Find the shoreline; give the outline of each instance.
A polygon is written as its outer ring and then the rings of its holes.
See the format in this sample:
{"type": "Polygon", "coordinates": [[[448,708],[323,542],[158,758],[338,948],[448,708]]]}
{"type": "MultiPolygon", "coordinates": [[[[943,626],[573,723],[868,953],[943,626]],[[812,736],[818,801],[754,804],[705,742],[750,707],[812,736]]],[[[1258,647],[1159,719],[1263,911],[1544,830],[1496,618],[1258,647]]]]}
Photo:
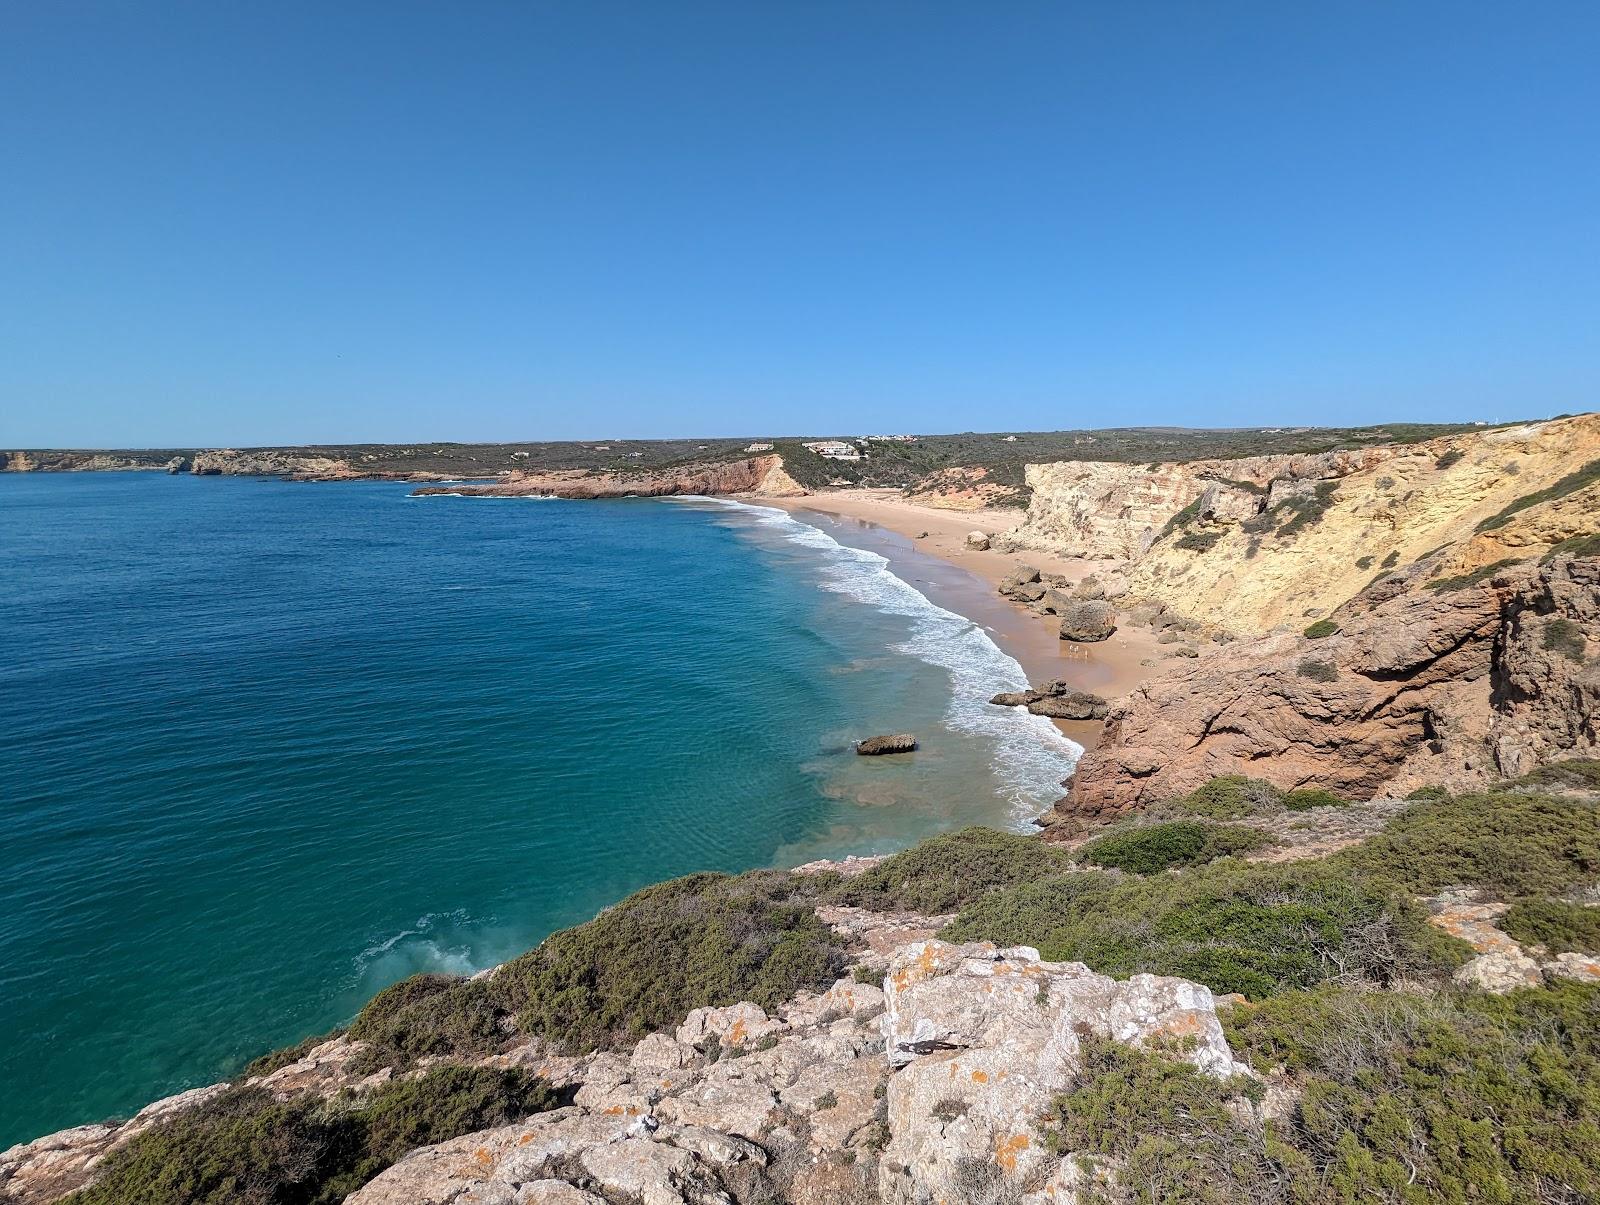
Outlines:
{"type": "MultiPolygon", "coordinates": [[[[1112,700],[1133,690],[1151,673],[1140,661],[1158,656],[1153,632],[1120,627],[1107,641],[1083,644],[1060,640],[1052,617],[1043,617],[996,592],[999,583],[1022,563],[1076,580],[1112,562],[971,549],[965,546],[966,533],[978,529],[992,535],[1016,526],[1024,516],[1021,510],[949,511],[905,501],[896,490],[850,490],[825,491],[800,497],[737,496],[737,501],[784,510],[845,543],[887,556],[891,570],[938,605],[980,625],[1004,652],[1017,660],[1033,684],[1057,678],[1112,700]]],[[[1088,751],[1098,742],[1103,722],[1056,720],[1057,728],[1088,751]]]]}

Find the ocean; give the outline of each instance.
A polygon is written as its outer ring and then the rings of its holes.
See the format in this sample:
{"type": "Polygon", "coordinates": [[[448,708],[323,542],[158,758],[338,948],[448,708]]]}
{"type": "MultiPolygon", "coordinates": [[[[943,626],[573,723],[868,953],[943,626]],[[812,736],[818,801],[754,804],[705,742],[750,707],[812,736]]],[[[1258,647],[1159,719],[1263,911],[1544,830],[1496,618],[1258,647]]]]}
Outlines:
{"type": "Polygon", "coordinates": [[[1020,828],[1054,799],[1079,750],[1047,721],[983,702],[1026,678],[981,626],[937,606],[889,569],[888,561],[775,509],[708,499],[589,501],[409,497],[402,483],[314,484],[132,473],[0,474],[0,1076],[0,1148],[64,1126],[128,1114],[155,1097],[234,1075],[248,1058],[346,1022],[377,989],[420,970],[468,973],[502,961],[648,883],[705,868],[730,871],[896,848],[968,822],[1020,828]],[[916,732],[923,746],[912,758],[856,758],[852,740],[894,730],[916,732]]]}

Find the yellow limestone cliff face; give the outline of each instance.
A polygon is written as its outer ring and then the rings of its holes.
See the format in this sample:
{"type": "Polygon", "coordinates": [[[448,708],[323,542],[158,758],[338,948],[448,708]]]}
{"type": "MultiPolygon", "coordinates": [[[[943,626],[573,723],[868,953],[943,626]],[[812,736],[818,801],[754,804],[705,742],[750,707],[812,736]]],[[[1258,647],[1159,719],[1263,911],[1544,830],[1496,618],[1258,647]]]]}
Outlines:
{"type": "Polygon", "coordinates": [[[1412,445],[1389,445],[1342,453],[1151,466],[1098,464],[1029,466],[1028,478],[1036,493],[1015,545],[1071,556],[1126,557],[1129,592],[1239,633],[1261,633],[1282,625],[1301,626],[1353,597],[1381,573],[1428,558],[1430,576],[1446,577],[1541,554],[1560,542],[1600,531],[1600,477],[1583,480],[1600,468],[1600,414],[1586,415],[1465,434],[1412,445]]]}

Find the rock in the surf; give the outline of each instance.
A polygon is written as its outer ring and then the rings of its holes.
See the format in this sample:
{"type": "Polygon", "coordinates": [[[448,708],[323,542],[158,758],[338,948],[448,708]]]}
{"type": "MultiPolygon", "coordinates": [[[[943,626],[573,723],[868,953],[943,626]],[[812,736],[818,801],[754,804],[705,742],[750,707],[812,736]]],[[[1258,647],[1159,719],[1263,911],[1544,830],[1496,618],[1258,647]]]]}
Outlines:
{"type": "Polygon", "coordinates": [[[871,756],[911,752],[916,750],[919,744],[913,734],[903,733],[870,737],[857,743],[855,748],[858,755],[871,756]]]}

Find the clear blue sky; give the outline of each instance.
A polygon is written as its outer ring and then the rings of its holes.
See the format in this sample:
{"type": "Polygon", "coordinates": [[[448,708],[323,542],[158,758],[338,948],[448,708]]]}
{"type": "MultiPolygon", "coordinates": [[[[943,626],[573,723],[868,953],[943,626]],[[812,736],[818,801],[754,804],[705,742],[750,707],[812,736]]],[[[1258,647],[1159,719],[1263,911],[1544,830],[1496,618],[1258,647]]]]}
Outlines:
{"type": "Polygon", "coordinates": [[[1384,3],[771,0],[246,3],[20,0],[0,11],[0,446],[87,446],[1043,428],[1162,423],[1204,425],[1523,417],[1600,406],[1600,4],[1582,3],[1384,3]]]}

